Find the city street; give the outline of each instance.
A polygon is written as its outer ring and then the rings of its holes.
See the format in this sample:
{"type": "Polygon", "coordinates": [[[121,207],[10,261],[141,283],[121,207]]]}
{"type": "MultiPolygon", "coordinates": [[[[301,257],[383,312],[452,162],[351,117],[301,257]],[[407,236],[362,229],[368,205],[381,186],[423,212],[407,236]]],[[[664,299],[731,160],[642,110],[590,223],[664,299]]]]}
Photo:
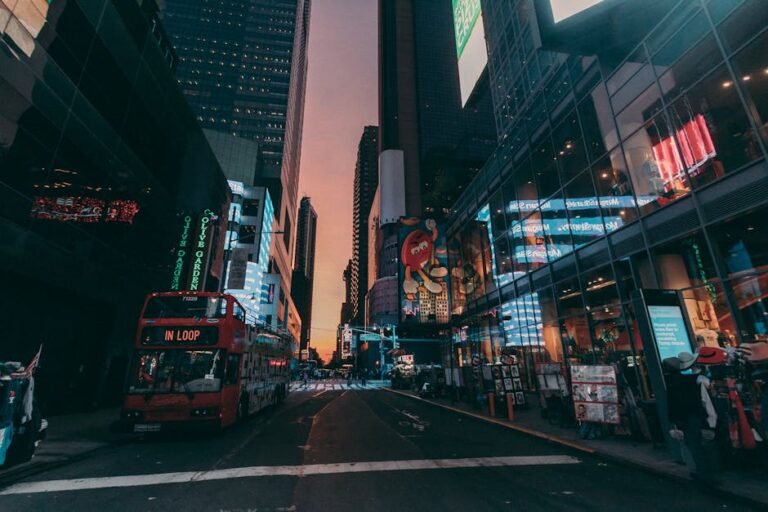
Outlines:
{"type": "Polygon", "coordinates": [[[112,512],[146,510],[217,511],[229,510],[274,511],[447,510],[613,510],[630,505],[634,510],[748,510],[745,506],[706,492],[702,487],[663,478],[419,402],[381,390],[323,390],[294,391],[283,406],[269,410],[218,435],[176,434],[145,438],[97,451],[90,458],[33,476],[0,490],[0,511],[43,510],[70,511],[108,509],[112,512]]]}

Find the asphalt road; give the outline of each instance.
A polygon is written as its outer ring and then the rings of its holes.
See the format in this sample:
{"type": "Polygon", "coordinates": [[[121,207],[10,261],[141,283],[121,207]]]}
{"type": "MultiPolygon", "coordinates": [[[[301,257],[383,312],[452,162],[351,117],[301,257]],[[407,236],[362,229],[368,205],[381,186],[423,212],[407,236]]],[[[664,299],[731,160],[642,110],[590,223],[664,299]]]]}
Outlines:
{"type": "Polygon", "coordinates": [[[180,434],[142,438],[127,444],[102,449],[85,459],[32,477],[0,490],[0,511],[32,511],[253,511],[524,511],[671,510],[678,511],[743,510],[749,509],[696,485],[665,479],[500,427],[381,390],[362,391],[314,390],[293,392],[286,403],[215,436],[180,434]]]}

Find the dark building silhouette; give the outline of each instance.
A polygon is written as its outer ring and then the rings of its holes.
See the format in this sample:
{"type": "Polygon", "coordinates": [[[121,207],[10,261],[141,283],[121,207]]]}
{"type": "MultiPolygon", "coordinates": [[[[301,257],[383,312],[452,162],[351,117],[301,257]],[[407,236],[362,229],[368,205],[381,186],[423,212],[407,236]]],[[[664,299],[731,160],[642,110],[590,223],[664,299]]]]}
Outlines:
{"type": "MultiPolygon", "coordinates": [[[[28,361],[43,344],[37,384],[48,412],[62,412],[119,398],[140,308],[147,293],[172,288],[174,253],[182,226],[181,210],[196,218],[207,208],[220,218],[229,197],[228,186],[217,161],[180,90],[171,68],[175,57],[157,21],[157,6],[150,0],[142,2],[7,2],[0,40],[0,224],[0,307],[10,320],[0,326],[0,360],[28,361]]],[[[208,289],[215,288],[216,275],[207,275],[208,289]]]]}
{"type": "Polygon", "coordinates": [[[300,349],[308,349],[311,333],[312,304],[313,290],[315,257],[317,228],[317,214],[312,205],[309,197],[302,197],[298,214],[296,251],[291,293],[296,307],[302,321],[302,326],[300,344],[300,349]]]}
{"type": "Polygon", "coordinates": [[[359,142],[354,180],[353,203],[353,251],[351,272],[350,297],[350,303],[352,310],[352,322],[357,325],[363,325],[365,321],[365,296],[368,289],[368,258],[369,216],[378,181],[378,128],[374,126],[366,126],[359,142]]]}

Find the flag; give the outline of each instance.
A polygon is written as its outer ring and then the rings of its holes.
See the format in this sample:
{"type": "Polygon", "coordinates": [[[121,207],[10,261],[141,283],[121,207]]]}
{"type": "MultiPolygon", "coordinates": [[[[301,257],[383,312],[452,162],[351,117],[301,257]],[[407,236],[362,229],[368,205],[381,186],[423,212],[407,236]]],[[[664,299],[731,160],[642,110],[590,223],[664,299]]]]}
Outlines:
{"type": "Polygon", "coordinates": [[[23,369],[25,370],[13,375],[15,376],[25,378],[31,378],[39,362],[41,354],[42,348],[42,344],[41,344],[36,354],[32,359],[28,365],[23,369]]]}

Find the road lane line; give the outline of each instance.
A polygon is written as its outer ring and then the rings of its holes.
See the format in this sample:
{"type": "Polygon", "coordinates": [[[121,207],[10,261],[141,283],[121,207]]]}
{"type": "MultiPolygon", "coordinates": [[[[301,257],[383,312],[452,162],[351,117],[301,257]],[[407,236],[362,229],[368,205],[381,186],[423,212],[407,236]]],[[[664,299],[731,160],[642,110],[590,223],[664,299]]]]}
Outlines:
{"type": "Polygon", "coordinates": [[[326,388],[314,395],[313,394],[313,398],[315,398],[319,396],[328,391],[328,389],[326,388]]]}
{"type": "Polygon", "coordinates": [[[0,491],[0,495],[14,495],[114,488],[122,488],[245,478],[284,476],[303,477],[319,475],[354,473],[470,468],[557,465],[580,464],[580,459],[565,455],[544,455],[538,456],[483,457],[456,459],[425,459],[321,464],[294,466],[258,466],[220,469],[208,471],[184,472],[61,480],[42,481],[16,484],[0,491]]]}

